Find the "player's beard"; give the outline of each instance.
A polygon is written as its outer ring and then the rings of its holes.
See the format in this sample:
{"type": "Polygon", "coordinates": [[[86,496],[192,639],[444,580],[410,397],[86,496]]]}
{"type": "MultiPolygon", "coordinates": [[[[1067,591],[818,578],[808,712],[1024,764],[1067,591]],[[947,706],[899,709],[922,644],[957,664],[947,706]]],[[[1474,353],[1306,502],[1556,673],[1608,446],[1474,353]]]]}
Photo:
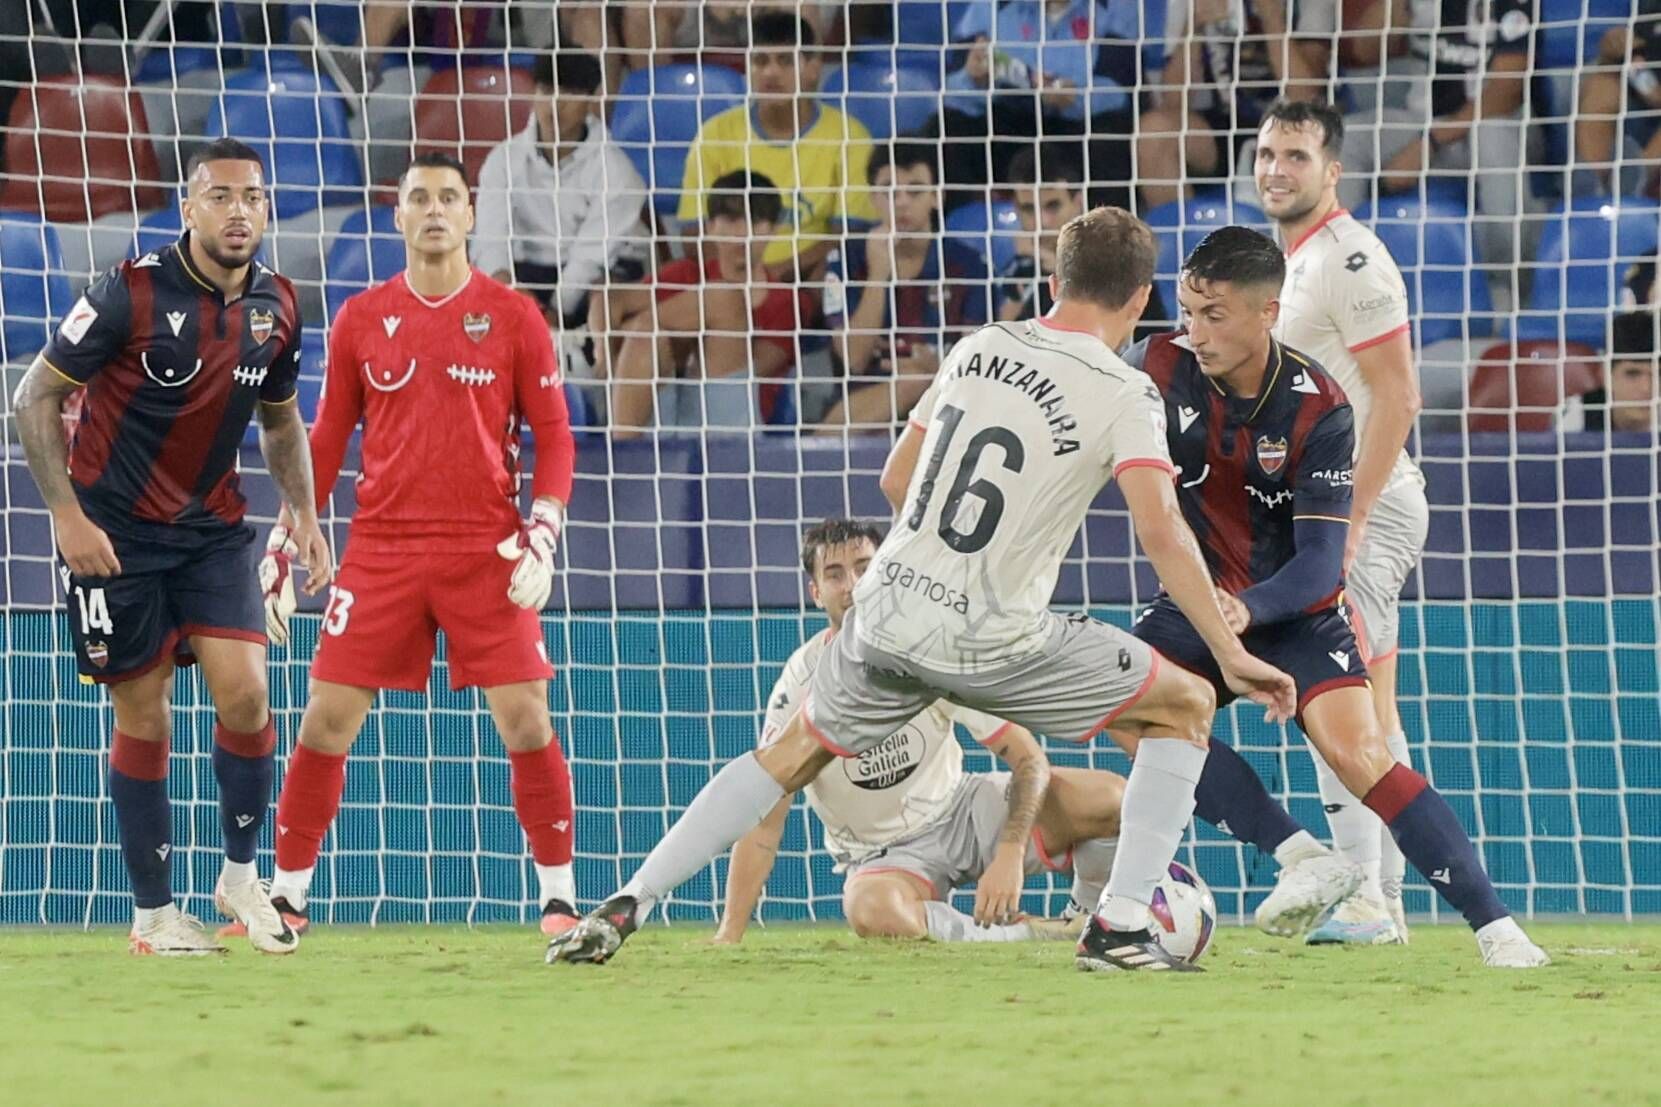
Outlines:
{"type": "Polygon", "coordinates": [[[200,243],[204,253],[216,264],[228,270],[233,270],[249,264],[259,248],[261,241],[260,236],[251,234],[247,243],[245,256],[237,256],[229,251],[223,243],[204,240],[200,243]]]}
{"type": "Polygon", "coordinates": [[[1320,204],[1321,195],[1318,191],[1306,201],[1300,194],[1294,201],[1295,206],[1273,217],[1277,223],[1284,224],[1300,221],[1308,216],[1320,204]]]}

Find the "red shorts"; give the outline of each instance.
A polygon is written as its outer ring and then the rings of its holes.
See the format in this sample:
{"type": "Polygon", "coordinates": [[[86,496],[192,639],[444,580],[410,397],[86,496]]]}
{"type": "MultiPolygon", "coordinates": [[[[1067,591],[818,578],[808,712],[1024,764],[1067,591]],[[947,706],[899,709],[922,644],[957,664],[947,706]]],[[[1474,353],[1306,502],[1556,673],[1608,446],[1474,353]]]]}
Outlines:
{"type": "Polygon", "coordinates": [[[438,629],[446,634],[451,688],[490,687],[552,677],[553,673],[544,642],[539,614],[513,605],[507,594],[513,564],[493,551],[474,555],[347,555],[332,586],[311,671],[313,678],[356,687],[426,691],[438,629]]]}

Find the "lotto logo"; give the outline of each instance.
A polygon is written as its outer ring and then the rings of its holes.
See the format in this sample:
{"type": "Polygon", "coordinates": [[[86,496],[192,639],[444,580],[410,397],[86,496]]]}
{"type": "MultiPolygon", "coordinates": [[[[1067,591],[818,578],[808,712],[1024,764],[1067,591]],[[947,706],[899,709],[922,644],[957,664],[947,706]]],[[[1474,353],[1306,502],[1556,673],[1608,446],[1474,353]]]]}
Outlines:
{"type": "Polygon", "coordinates": [[[463,365],[451,364],[446,371],[448,375],[459,382],[476,387],[492,384],[496,377],[494,370],[463,365]]]}

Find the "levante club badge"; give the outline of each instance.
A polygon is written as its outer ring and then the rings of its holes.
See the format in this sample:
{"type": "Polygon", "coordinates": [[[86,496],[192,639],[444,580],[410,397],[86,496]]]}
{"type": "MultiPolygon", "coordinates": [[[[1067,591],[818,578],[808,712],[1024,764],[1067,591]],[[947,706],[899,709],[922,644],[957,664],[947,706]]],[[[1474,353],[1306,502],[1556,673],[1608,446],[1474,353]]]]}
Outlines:
{"type": "Polygon", "coordinates": [[[1274,475],[1282,468],[1288,454],[1288,443],[1284,437],[1272,439],[1265,436],[1258,439],[1256,446],[1257,460],[1265,474],[1274,475]]]}
{"type": "Polygon", "coordinates": [[[491,320],[489,314],[478,314],[468,313],[463,316],[463,328],[468,337],[477,343],[482,341],[488,334],[491,326],[491,320]]]}
{"type": "Polygon", "coordinates": [[[107,664],[109,653],[107,644],[102,641],[89,641],[86,646],[86,653],[88,661],[99,668],[104,668],[107,664]]]}
{"type": "Polygon", "coordinates": [[[262,344],[269,338],[274,328],[274,316],[272,312],[255,309],[250,309],[248,320],[249,331],[256,344],[262,344]]]}

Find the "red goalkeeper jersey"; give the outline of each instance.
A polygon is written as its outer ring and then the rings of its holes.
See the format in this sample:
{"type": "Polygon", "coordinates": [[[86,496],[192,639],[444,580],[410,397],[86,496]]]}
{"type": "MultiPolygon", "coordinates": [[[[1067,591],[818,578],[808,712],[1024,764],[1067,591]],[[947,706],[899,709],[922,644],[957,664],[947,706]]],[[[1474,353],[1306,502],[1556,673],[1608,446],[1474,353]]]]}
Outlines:
{"type": "Polygon", "coordinates": [[[327,498],[338,475],[353,428],[363,422],[362,461],[350,538],[354,550],[400,552],[480,552],[489,550],[519,527],[520,423],[529,423],[535,442],[534,495],[570,500],[574,453],[568,413],[548,326],[531,300],[474,269],[461,289],[438,301],[416,295],[401,274],[348,300],[331,330],[323,396],[310,440],[320,503],[327,498]]]}

